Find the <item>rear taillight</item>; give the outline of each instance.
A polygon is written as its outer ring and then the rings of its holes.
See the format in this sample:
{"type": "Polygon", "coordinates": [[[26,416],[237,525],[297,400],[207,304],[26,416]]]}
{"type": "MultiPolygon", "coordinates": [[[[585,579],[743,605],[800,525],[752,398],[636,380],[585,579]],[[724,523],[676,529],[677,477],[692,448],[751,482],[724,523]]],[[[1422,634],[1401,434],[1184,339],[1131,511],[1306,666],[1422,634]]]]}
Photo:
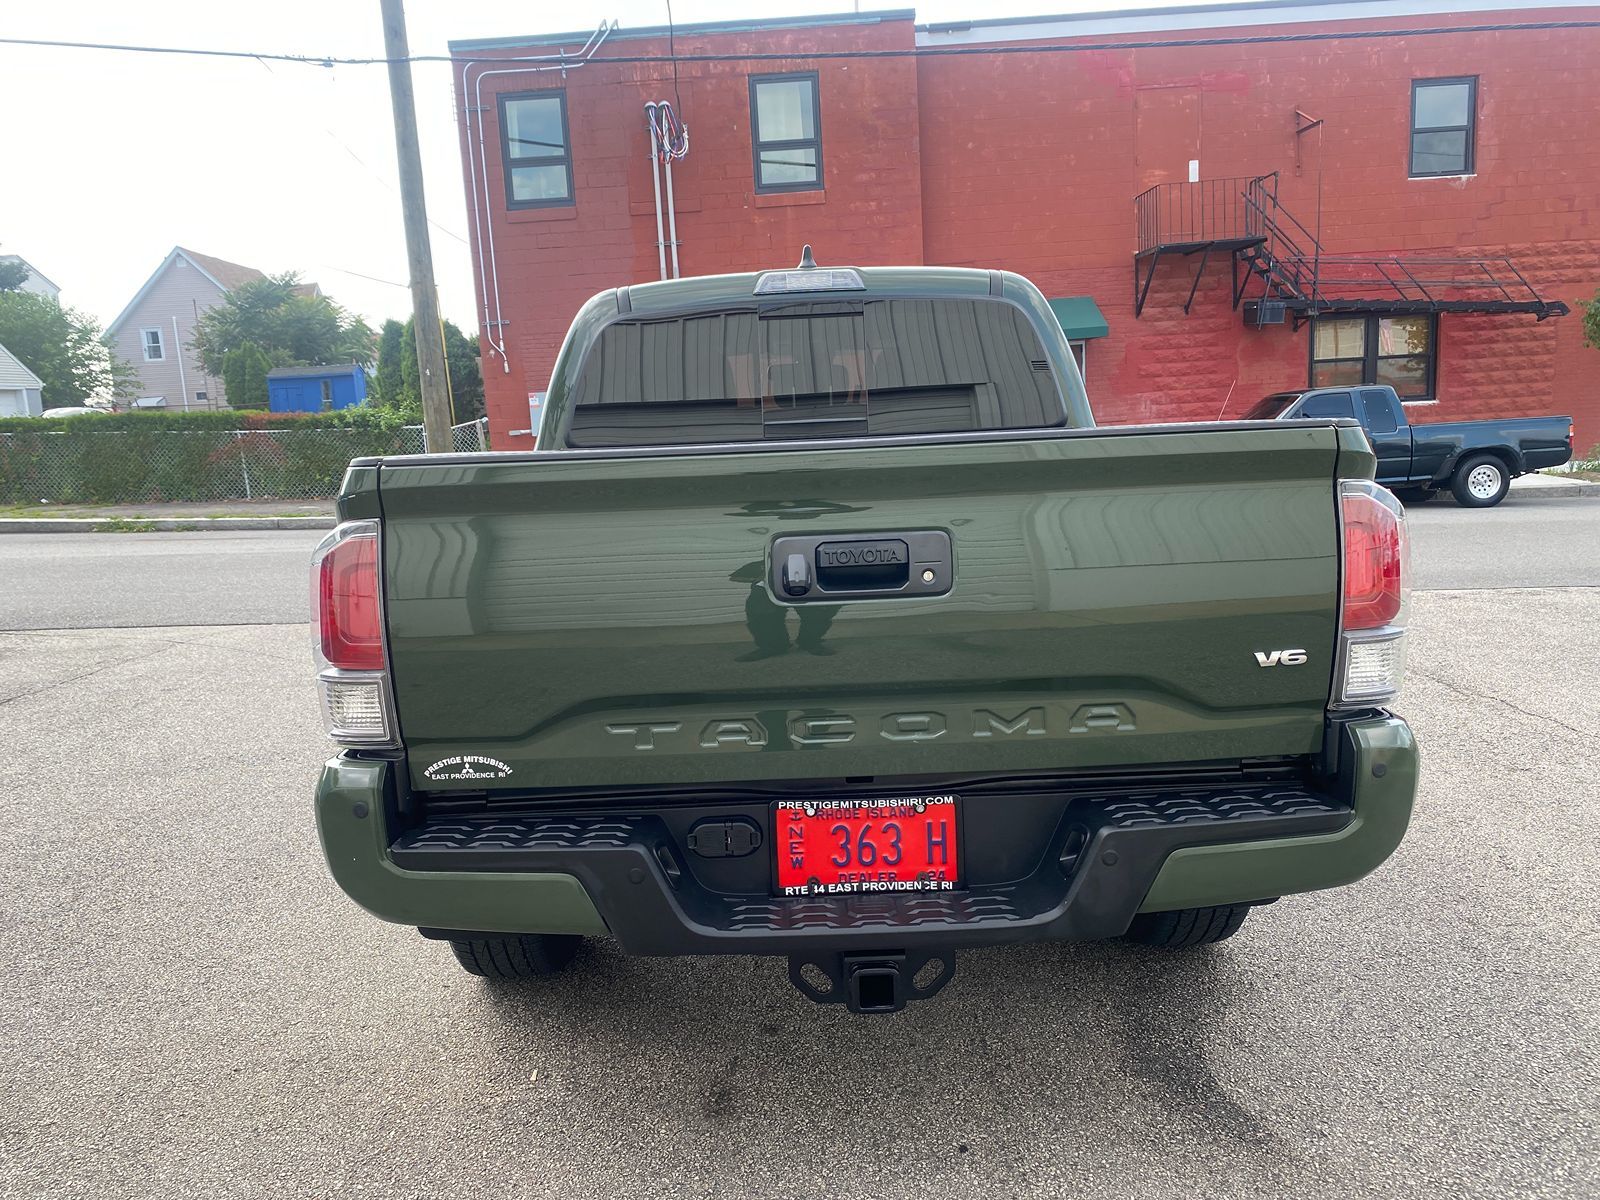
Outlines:
{"type": "Polygon", "coordinates": [[[356,746],[393,743],[393,724],[384,648],[378,525],[374,520],[341,523],[315,550],[311,566],[311,614],[324,721],[334,741],[356,746]]]}
{"type": "Polygon", "coordinates": [[[1404,666],[1404,631],[1408,590],[1408,546],[1404,510],[1392,493],[1369,480],[1347,480],[1340,483],[1343,569],[1341,631],[1334,700],[1338,705],[1359,706],[1390,701],[1400,692],[1404,666]]]}
{"type": "Polygon", "coordinates": [[[314,585],[320,654],[328,665],[348,670],[382,670],[384,666],[376,525],[368,521],[343,525],[325,545],[316,562],[314,585]],[[352,524],[362,528],[342,535],[352,524]]]}
{"type": "Polygon", "coordinates": [[[1348,631],[1370,629],[1385,626],[1399,617],[1403,603],[1405,539],[1403,510],[1390,492],[1368,481],[1346,481],[1342,484],[1341,501],[1343,524],[1343,628],[1348,631]]]}

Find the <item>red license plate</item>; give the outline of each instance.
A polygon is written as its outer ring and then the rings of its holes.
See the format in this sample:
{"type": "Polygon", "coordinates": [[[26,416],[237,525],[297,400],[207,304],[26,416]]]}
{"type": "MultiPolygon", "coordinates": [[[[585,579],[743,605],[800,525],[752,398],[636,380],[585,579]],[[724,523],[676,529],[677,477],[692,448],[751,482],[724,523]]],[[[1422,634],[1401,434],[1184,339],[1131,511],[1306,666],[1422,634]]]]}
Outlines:
{"type": "Polygon", "coordinates": [[[871,800],[780,801],[775,807],[776,892],[786,896],[943,891],[955,890],[959,876],[957,801],[951,794],[871,800]]]}

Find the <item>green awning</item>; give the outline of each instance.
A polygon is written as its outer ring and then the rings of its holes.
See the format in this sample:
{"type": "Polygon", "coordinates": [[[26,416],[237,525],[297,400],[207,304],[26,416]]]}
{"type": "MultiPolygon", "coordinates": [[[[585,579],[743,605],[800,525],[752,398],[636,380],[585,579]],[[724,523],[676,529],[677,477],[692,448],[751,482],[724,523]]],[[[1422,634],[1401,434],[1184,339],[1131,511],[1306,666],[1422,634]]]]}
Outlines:
{"type": "Polygon", "coordinates": [[[1095,338],[1107,336],[1109,332],[1108,324],[1092,297],[1082,296],[1048,300],[1049,305],[1067,337],[1074,340],[1095,338]]]}

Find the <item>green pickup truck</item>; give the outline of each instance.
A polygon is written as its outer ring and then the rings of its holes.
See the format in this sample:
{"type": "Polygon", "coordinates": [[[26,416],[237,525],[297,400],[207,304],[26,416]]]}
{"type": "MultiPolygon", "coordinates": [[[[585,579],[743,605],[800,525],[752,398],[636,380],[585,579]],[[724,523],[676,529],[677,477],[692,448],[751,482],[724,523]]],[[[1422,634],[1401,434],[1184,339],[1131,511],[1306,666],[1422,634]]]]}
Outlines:
{"type": "Polygon", "coordinates": [[[1110,939],[1182,948],[1228,938],[1256,904],[1355,881],[1387,859],[1407,829],[1418,762],[1409,727],[1385,708],[1401,686],[1407,538],[1400,506],[1374,482],[1374,454],[1354,421],[1332,419],[1096,428],[1068,345],[1037,288],[1009,272],[937,268],[797,269],[626,286],[597,295],[581,309],[555,364],[537,452],[366,458],[353,462],[311,572],[318,679],[328,733],[344,748],[324,769],[315,798],[321,840],[335,881],[365,910],[448,943],[468,972],[502,979],[559,971],[590,936],[643,956],[730,953],[782,956],[805,996],[860,1012],[892,1012],[948,983],[959,948],[1042,939],[1110,939]]]}

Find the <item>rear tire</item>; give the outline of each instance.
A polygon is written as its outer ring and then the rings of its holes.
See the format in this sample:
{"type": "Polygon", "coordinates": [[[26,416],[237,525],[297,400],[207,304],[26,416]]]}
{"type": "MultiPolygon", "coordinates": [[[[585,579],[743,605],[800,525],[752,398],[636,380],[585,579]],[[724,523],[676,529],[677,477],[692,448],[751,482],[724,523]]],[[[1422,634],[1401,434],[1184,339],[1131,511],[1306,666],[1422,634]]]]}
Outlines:
{"type": "Polygon", "coordinates": [[[1469,457],[1459,465],[1452,479],[1451,489],[1458,503],[1465,507],[1491,507],[1500,503],[1508,492],[1511,476],[1504,462],[1495,456],[1486,454],[1469,457]]]}
{"type": "Polygon", "coordinates": [[[525,935],[510,934],[499,937],[471,939],[450,939],[450,946],[460,966],[470,974],[493,979],[522,979],[545,978],[559,973],[571,963],[583,939],[577,935],[525,935]]]}
{"type": "Polygon", "coordinates": [[[1213,907],[1187,909],[1137,915],[1124,939],[1139,944],[1171,949],[1180,949],[1219,942],[1231,936],[1239,930],[1250,910],[1251,905],[1225,905],[1213,907]]]}

